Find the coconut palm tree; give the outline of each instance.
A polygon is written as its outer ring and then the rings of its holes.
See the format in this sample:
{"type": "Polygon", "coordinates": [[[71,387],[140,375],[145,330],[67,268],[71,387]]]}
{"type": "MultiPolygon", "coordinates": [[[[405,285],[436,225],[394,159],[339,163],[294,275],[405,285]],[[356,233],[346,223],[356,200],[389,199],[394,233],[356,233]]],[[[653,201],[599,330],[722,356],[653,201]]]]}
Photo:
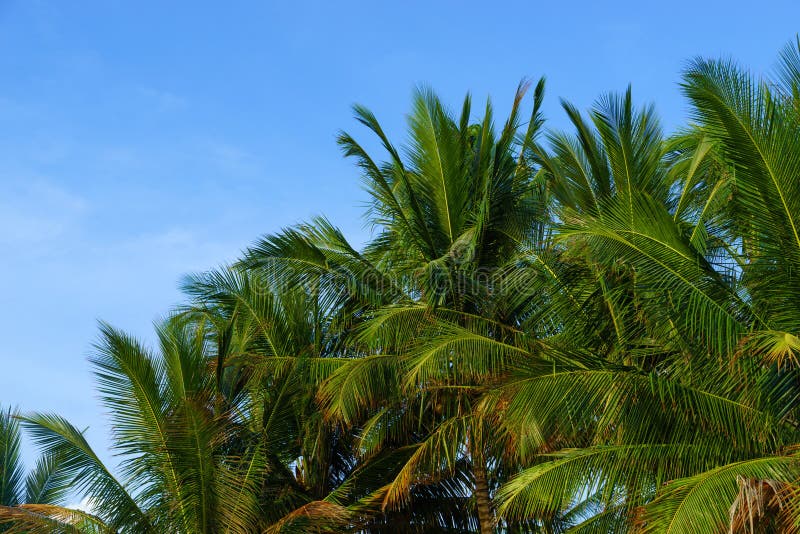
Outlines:
{"type": "Polygon", "coordinates": [[[798,394],[796,357],[799,349],[800,316],[796,304],[799,284],[796,267],[800,264],[800,242],[796,229],[800,223],[800,185],[797,180],[800,170],[800,44],[798,40],[783,51],[778,80],[771,82],[758,79],[729,62],[697,60],[685,75],[684,89],[694,106],[695,116],[704,131],[719,143],[722,154],[731,165],[733,194],[726,213],[740,274],[737,287],[746,305],[738,332],[720,331],[713,333],[724,346],[736,346],[727,355],[758,369],[752,373],[762,384],[760,404],[769,406],[775,428],[784,435],[761,455],[723,466],[671,483],[659,498],[645,510],[646,517],[683,523],[693,515],[699,516],[694,522],[711,527],[719,523],[729,509],[733,522],[742,524],[742,530],[752,530],[754,523],[786,532],[796,531],[800,523],[797,481],[800,467],[793,449],[800,440],[796,430],[798,394]],[[710,495],[715,494],[699,515],[699,500],[710,495]],[[771,493],[762,489],[766,486],[777,489],[771,493]]]}
{"type": "MultiPolygon", "coordinates": [[[[329,300],[312,286],[278,289],[275,278],[264,278],[262,272],[232,268],[198,275],[188,278],[184,288],[192,298],[192,305],[185,309],[183,316],[199,324],[213,324],[209,340],[219,347],[215,364],[218,381],[228,397],[234,398],[246,392],[262,400],[248,409],[248,418],[263,421],[261,433],[266,437],[266,451],[276,465],[267,466],[272,473],[279,468],[294,475],[291,479],[296,497],[295,506],[328,506],[339,511],[339,517],[345,520],[349,528],[372,532],[385,523],[385,518],[375,519],[375,494],[380,493],[386,474],[395,470],[410,454],[401,447],[386,448],[373,454],[361,455],[355,453],[357,436],[325,418],[317,402],[320,384],[354,358],[353,349],[343,342],[343,328],[336,321],[349,319],[342,316],[342,302],[337,299],[329,300]]],[[[283,525],[286,519],[299,517],[300,511],[273,518],[277,525],[283,525]]],[[[337,526],[341,531],[346,527],[340,522],[337,526]]]]}
{"type": "Polygon", "coordinates": [[[686,74],[684,88],[694,106],[698,128],[670,144],[655,139],[650,150],[643,150],[650,117],[631,114],[629,96],[593,113],[594,130],[576,120],[577,139],[554,138],[554,154],[542,159],[558,191],[578,189],[578,195],[561,194],[556,239],[599,272],[592,284],[605,294],[608,278],[616,282],[606,298],[606,315],[614,323],[617,358],[594,359],[584,367],[518,380],[523,385],[505,389],[510,402],[505,419],[512,432],[543,424],[549,412],[562,427],[567,413],[569,432],[590,430],[586,444],[550,452],[550,459],[526,469],[499,491],[500,512],[511,517],[537,516],[553,510],[571,509],[589,497],[595,508],[580,527],[587,531],[698,532],[749,531],[758,528],[792,532],[797,526],[797,461],[792,451],[797,442],[795,353],[798,314],[792,295],[797,282],[796,227],[800,154],[797,97],[798,50],[795,46],[784,53],[782,84],[770,86],[727,62],[697,61],[686,74]]]}
{"type": "Polygon", "coordinates": [[[159,352],[151,351],[131,337],[105,324],[101,325],[101,340],[92,359],[101,398],[110,414],[114,452],[120,457],[119,477],[103,464],[79,430],[55,414],[33,414],[20,417],[35,441],[43,450],[46,458],[60,458],[59,475],[74,490],[87,497],[92,513],[26,504],[0,509],[0,518],[21,532],[50,532],[61,529],[73,532],[168,532],[183,533],[220,532],[241,533],[293,527],[314,520],[320,531],[334,530],[346,517],[344,508],[335,503],[315,501],[298,482],[289,466],[291,451],[285,444],[292,436],[291,422],[285,412],[294,407],[275,399],[268,388],[236,387],[236,377],[215,374],[214,365],[219,359],[211,340],[223,341],[223,336],[208,334],[209,325],[178,316],[164,322],[157,329],[159,352]]]}
{"type": "Polygon", "coordinates": [[[541,247],[545,241],[546,203],[543,184],[536,181],[526,156],[542,123],[539,111],[543,95],[543,81],[535,88],[533,111],[527,124],[520,124],[520,107],[528,84],[519,87],[509,116],[499,134],[495,133],[491,105],[487,103],[482,119],[473,123],[470,96],[465,99],[459,118],[454,118],[432,91],[417,91],[409,121],[410,144],[398,150],[388,139],[375,116],[358,105],[355,117],[377,137],[389,158],[383,163],[369,155],[352,136],[343,132],[338,139],[346,155],[356,158],[372,201],[367,217],[377,232],[361,254],[352,249],[336,231],[320,222],[266,238],[248,251],[243,266],[285,283],[313,280],[319,291],[342,300],[333,309],[345,312],[346,342],[351,348],[350,360],[335,370],[320,387],[319,399],[328,418],[358,432],[358,454],[373,454],[388,447],[412,447],[413,455],[385,488],[381,503],[385,511],[407,507],[416,490],[449,481],[453,491],[449,503],[463,502],[457,515],[472,516],[482,532],[492,532],[495,519],[490,496],[501,476],[503,451],[492,439],[491,423],[476,410],[481,389],[503,372],[500,360],[526,354],[514,347],[509,356],[502,338],[515,335],[516,313],[510,288],[496,281],[514,270],[525,252],[541,247]],[[478,353],[472,350],[474,343],[486,344],[478,353]]]}

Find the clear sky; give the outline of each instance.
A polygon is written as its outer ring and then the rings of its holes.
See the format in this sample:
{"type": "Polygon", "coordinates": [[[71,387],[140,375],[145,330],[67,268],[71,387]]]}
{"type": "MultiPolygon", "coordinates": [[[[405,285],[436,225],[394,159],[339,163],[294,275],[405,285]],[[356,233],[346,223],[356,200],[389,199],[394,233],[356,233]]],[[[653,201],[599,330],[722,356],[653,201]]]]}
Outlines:
{"type": "Polygon", "coordinates": [[[546,111],[552,126],[566,126],[557,101],[561,96],[586,109],[601,92],[621,91],[631,82],[638,102],[654,101],[669,129],[685,119],[686,105],[677,87],[680,69],[694,56],[731,56],[761,72],[770,71],[780,48],[800,30],[800,1],[739,1],[588,2],[479,2],[432,0],[420,2],[116,1],[0,0],[0,300],[0,403],[31,410],[60,412],[89,433],[89,440],[101,451],[109,444],[87,360],[100,318],[149,340],[152,321],[181,300],[176,285],[183,274],[223,264],[259,236],[318,214],[326,214],[357,243],[365,239],[357,169],[341,157],[333,138],[342,127],[364,138],[351,117],[350,105],[356,101],[372,108],[394,138],[399,138],[414,85],[429,84],[456,108],[467,89],[479,102],[489,94],[503,113],[520,78],[548,76],[546,111]]]}

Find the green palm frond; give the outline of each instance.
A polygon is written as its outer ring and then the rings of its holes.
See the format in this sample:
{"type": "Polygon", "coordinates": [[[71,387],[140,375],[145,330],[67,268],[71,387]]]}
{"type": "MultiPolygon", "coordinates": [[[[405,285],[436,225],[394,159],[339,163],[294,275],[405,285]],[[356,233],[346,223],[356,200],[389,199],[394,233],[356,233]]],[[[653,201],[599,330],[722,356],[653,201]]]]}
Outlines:
{"type": "Polygon", "coordinates": [[[10,409],[0,410],[0,505],[15,506],[23,499],[23,489],[24,477],[21,453],[21,435],[19,423],[16,413],[10,409]]]}
{"type": "Polygon", "coordinates": [[[681,329],[710,350],[720,354],[730,353],[736,348],[744,331],[742,323],[747,320],[749,308],[725,282],[722,277],[692,245],[688,237],[674,221],[667,210],[648,196],[635,195],[631,201],[609,203],[600,218],[576,218],[566,221],[560,232],[560,239],[568,243],[579,239],[588,245],[597,261],[610,266],[621,260],[635,271],[637,289],[646,294],[648,305],[656,304],[661,309],[675,311],[674,320],[681,320],[681,329]]]}
{"type": "Polygon", "coordinates": [[[460,458],[465,454],[465,445],[470,428],[473,423],[471,417],[455,417],[444,422],[429,435],[423,442],[419,444],[403,467],[385,488],[382,504],[383,509],[391,509],[408,503],[411,497],[411,488],[418,483],[423,485],[435,483],[451,473],[455,470],[460,458]]]}
{"type": "Polygon", "coordinates": [[[742,461],[721,466],[693,476],[676,480],[668,484],[654,501],[644,506],[638,519],[640,533],[697,534],[711,532],[727,532],[731,519],[732,506],[736,500],[739,490],[737,476],[765,480],[795,481],[798,475],[798,464],[795,458],[784,456],[773,456],[742,461]]]}
{"type": "Polygon", "coordinates": [[[72,480],[72,486],[75,490],[92,496],[95,512],[111,528],[121,528],[132,524],[141,532],[153,532],[153,526],[147,514],[142,510],[126,488],[117,480],[92,449],[81,432],[61,417],[51,414],[30,414],[22,417],[22,421],[38,446],[42,448],[45,454],[64,459],[62,467],[66,476],[72,480]]]}
{"type": "Polygon", "coordinates": [[[800,116],[800,35],[797,35],[794,41],[787,44],[781,53],[778,68],[778,80],[781,85],[781,89],[792,104],[796,113],[800,116]]]}
{"type": "Polygon", "coordinates": [[[734,165],[737,210],[735,216],[742,254],[748,259],[743,277],[757,310],[764,309],[769,301],[770,326],[793,330],[798,327],[796,312],[786,302],[795,300],[800,291],[800,285],[794,271],[800,260],[800,192],[796,185],[796,177],[800,171],[800,120],[792,107],[774,95],[764,82],[758,80],[729,62],[697,60],[685,75],[684,90],[694,105],[694,113],[707,133],[719,142],[726,157],[734,165]]]}
{"type": "Polygon", "coordinates": [[[365,410],[379,407],[385,399],[392,399],[392,391],[397,391],[397,377],[401,370],[402,361],[392,354],[380,354],[351,360],[341,366],[323,383],[319,393],[320,401],[328,416],[349,425],[353,424],[365,410]]]}
{"type": "Polygon", "coordinates": [[[25,478],[25,504],[45,504],[56,505],[63,504],[69,492],[72,481],[63,468],[66,458],[50,455],[43,455],[37,461],[34,467],[25,478]]]}
{"type": "Polygon", "coordinates": [[[626,492],[629,499],[627,506],[635,506],[636,501],[629,498],[635,495],[651,498],[660,486],[669,480],[707,470],[730,459],[729,451],[719,450],[714,455],[706,446],[696,444],[642,443],[630,445],[603,445],[580,449],[568,449],[542,455],[543,462],[524,470],[500,489],[498,496],[501,513],[511,518],[539,517],[561,511],[567,511],[578,503],[592,490],[597,491],[593,499],[605,508],[612,508],[626,492]]]}

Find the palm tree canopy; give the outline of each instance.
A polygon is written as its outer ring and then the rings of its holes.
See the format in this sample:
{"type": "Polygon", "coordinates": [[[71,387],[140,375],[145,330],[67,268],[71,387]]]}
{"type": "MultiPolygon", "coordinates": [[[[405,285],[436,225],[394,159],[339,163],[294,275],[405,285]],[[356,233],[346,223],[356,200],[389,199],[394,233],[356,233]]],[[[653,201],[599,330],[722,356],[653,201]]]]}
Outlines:
{"type": "Polygon", "coordinates": [[[108,412],[118,468],[104,466],[79,429],[57,415],[0,411],[0,527],[16,532],[224,533],[277,532],[589,532],[696,534],[800,531],[800,411],[800,44],[800,38],[783,49],[774,77],[758,77],[730,61],[694,59],[680,82],[691,109],[691,123],[671,135],[664,133],[653,105],[637,106],[632,89],[600,97],[588,113],[562,101],[570,131],[544,130],[544,82],[518,85],[507,117],[497,126],[491,101],[475,110],[469,94],[455,114],[427,87],[414,91],[404,144],[393,144],[372,111],[355,105],[355,120],[376,138],[381,155],[370,154],[350,133],[340,132],[337,143],[357,167],[370,200],[365,219],[374,232],[361,250],[353,247],[334,224],[321,217],[260,238],[232,265],[185,278],[186,303],[157,325],[154,349],[103,322],[92,359],[100,400],[108,412]],[[26,476],[21,462],[21,428],[38,444],[43,456],[26,476]],[[90,497],[90,512],[63,507],[70,490],[90,497]]]}

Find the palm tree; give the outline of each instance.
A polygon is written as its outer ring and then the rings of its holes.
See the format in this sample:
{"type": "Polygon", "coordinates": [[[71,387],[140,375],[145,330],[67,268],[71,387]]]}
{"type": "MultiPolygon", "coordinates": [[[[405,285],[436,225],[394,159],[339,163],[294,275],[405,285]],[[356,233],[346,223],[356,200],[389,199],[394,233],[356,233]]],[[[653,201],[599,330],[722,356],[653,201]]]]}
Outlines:
{"type": "Polygon", "coordinates": [[[0,510],[0,518],[23,532],[52,532],[55,527],[77,532],[165,532],[186,533],[219,532],[240,533],[279,529],[314,520],[320,532],[342,523],[346,511],[335,503],[317,502],[305,495],[287,466],[280,446],[291,433],[279,402],[273,401],[267,388],[232,390],[230,378],[219,381],[212,364],[218,359],[210,339],[220,340],[220,335],[209,336],[207,325],[176,316],[157,327],[159,353],[154,353],[131,337],[105,324],[101,325],[101,340],[92,359],[102,400],[110,414],[115,453],[120,457],[119,479],[98,457],[79,430],[55,414],[33,414],[20,417],[47,458],[60,458],[59,480],[89,499],[91,514],[62,508],[12,504],[0,510]]]}
{"type": "MultiPolygon", "coordinates": [[[[594,358],[582,368],[529,377],[529,384],[504,389],[510,401],[506,420],[512,432],[547,421],[546,413],[569,415],[569,432],[590,430],[585,444],[553,452],[552,459],[528,468],[499,491],[500,512],[512,517],[534,516],[575,506],[589,497],[595,508],[581,528],[699,533],[760,528],[794,531],[796,526],[798,462],[791,451],[797,440],[796,336],[799,317],[794,302],[798,242],[795,233],[800,196],[800,124],[797,103],[798,49],[785,51],[782,84],[769,86],[727,62],[697,61],[686,74],[684,89],[695,107],[698,128],[668,144],[647,133],[652,117],[632,115],[629,96],[593,113],[594,132],[568,108],[578,131],[577,139],[553,138],[554,154],[541,158],[559,193],[557,240],[599,273],[590,283],[606,294],[606,314],[616,329],[614,357],[594,358]]],[[[569,285],[577,291],[585,285],[579,280],[569,285]]]]}
{"type": "Polygon", "coordinates": [[[404,508],[420,489],[453,480],[450,504],[465,500],[464,485],[471,486],[474,504],[456,511],[457,516],[474,516],[481,532],[491,532],[495,522],[491,501],[492,488],[503,474],[500,449],[492,442],[490,423],[476,411],[481,389],[503,371],[493,350],[502,349],[504,336],[513,335],[517,311],[496,279],[514,271],[524,252],[542,246],[547,218],[543,184],[536,181],[526,158],[542,122],[539,110],[543,94],[543,81],[536,86],[530,122],[519,124],[519,109],[528,85],[519,86],[510,115],[498,136],[494,131],[492,109],[488,102],[480,122],[471,122],[471,98],[466,97],[459,119],[453,118],[438,98],[427,89],[416,92],[409,122],[410,144],[399,150],[389,141],[375,117],[363,107],[356,106],[356,118],[377,136],[389,159],[382,163],[369,155],[351,135],[343,133],[338,140],[348,156],[356,158],[372,201],[367,218],[378,231],[361,254],[350,247],[341,235],[323,221],[264,239],[247,253],[243,266],[289,284],[314,280],[314,287],[336,305],[331,307],[342,319],[351,360],[336,369],[321,387],[319,397],[328,418],[359,434],[358,448],[361,454],[399,447],[411,447],[412,456],[386,487],[381,501],[384,510],[404,508]],[[472,351],[474,343],[485,344],[479,352],[472,351]]]}
{"type": "Polygon", "coordinates": [[[762,397],[749,404],[768,407],[778,439],[760,455],[710,470],[671,484],[647,512],[655,518],[667,517],[674,521],[683,521],[680,511],[669,511],[675,502],[685,502],[686,513],[697,513],[697,505],[683,495],[690,490],[698,497],[709,496],[713,486],[719,488],[702,517],[708,526],[718,522],[733,501],[738,507],[731,510],[732,519],[750,526],[758,516],[781,531],[795,531],[799,526],[797,481],[800,467],[791,448],[798,443],[796,406],[798,401],[796,357],[799,349],[800,316],[796,304],[800,284],[796,269],[800,262],[800,243],[797,230],[800,220],[800,185],[797,180],[800,170],[800,45],[799,41],[785,48],[780,66],[780,77],[775,83],[759,80],[729,62],[697,60],[685,75],[684,89],[694,106],[696,118],[705,132],[719,143],[721,152],[731,166],[733,194],[726,214],[740,274],[736,288],[743,296],[745,311],[739,318],[739,337],[733,337],[729,331],[715,332],[721,345],[737,347],[726,355],[757,369],[750,374],[761,383],[758,391],[762,397]],[[779,489],[776,495],[762,490],[765,483],[779,489]]]}
{"type": "MultiPolygon", "coordinates": [[[[261,272],[232,268],[189,277],[184,287],[192,299],[192,305],[184,309],[184,317],[198,324],[208,324],[213,335],[209,339],[218,347],[215,364],[219,386],[232,399],[246,392],[260,400],[247,409],[248,418],[260,422],[266,454],[271,461],[267,468],[271,473],[282,471],[291,482],[297,509],[284,511],[285,516],[272,518],[276,525],[285,525],[289,518],[294,521],[315,507],[328,507],[352,528],[375,530],[384,520],[375,520],[374,498],[384,484],[384,477],[409,455],[403,448],[388,449],[367,455],[355,454],[357,436],[324,418],[317,403],[320,385],[354,357],[353,350],[343,342],[343,327],[337,322],[350,320],[343,313],[343,301],[318,292],[316,285],[279,288],[280,280],[264,277],[261,272]]],[[[340,520],[336,528],[345,529],[340,520]]]]}

